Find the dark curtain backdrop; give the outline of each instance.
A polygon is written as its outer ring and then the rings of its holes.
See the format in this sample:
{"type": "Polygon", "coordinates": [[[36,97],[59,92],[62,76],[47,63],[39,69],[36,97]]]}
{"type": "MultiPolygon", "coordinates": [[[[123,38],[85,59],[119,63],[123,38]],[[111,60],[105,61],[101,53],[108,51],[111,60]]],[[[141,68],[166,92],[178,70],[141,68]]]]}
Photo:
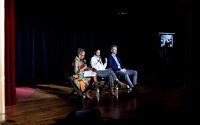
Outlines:
{"type": "Polygon", "coordinates": [[[16,51],[16,64],[17,86],[31,85],[42,83],[48,83],[55,82],[53,83],[64,82],[66,79],[66,68],[71,68],[72,61],[76,55],[77,48],[81,47],[86,49],[86,55],[87,61],[89,64],[89,60],[93,53],[93,48],[97,47],[102,49],[102,55],[106,47],[107,50],[106,42],[101,40],[102,36],[99,30],[95,31],[92,25],[88,26],[89,24],[87,21],[83,22],[78,21],[80,17],[74,17],[73,15],[66,16],[64,11],[66,9],[62,9],[62,4],[58,3],[61,8],[59,8],[56,2],[54,7],[51,2],[49,6],[44,3],[34,1],[30,1],[23,4],[27,6],[22,6],[22,3],[18,1],[16,1],[16,51]],[[86,31],[80,22],[81,23],[85,23],[86,31]],[[52,11],[51,7],[54,8],[52,11]],[[61,17],[65,16],[67,17],[61,17]]]}
{"type": "Polygon", "coordinates": [[[88,65],[95,48],[100,48],[102,52],[102,56],[105,57],[110,53],[110,46],[114,44],[118,45],[119,54],[127,67],[135,69],[139,71],[141,76],[146,73],[152,75],[157,74],[160,68],[159,43],[158,32],[176,32],[175,44],[175,48],[172,49],[172,58],[184,64],[185,39],[186,31],[185,11],[184,7],[177,7],[177,5],[173,5],[170,10],[164,9],[160,6],[156,7],[153,11],[150,6],[145,6],[141,3],[137,5],[141,6],[138,10],[136,6],[130,7],[128,15],[116,15],[118,8],[111,4],[103,4],[105,6],[100,6],[101,4],[86,4],[74,2],[75,3],[62,2],[59,0],[55,2],[42,2],[38,0],[34,0],[24,1],[16,0],[15,4],[16,16],[16,76],[17,86],[29,85],[33,85],[41,83],[53,83],[64,82],[66,78],[65,74],[66,68],[70,68],[72,61],[76,55],[76,51],[78,47],[86,48],[86,57],[88,65]]]}

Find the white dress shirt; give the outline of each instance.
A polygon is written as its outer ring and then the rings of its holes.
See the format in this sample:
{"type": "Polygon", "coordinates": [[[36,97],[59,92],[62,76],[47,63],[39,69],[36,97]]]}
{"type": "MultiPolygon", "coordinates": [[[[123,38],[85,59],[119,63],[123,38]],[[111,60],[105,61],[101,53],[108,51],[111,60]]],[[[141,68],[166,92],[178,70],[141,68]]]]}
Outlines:
{"type": "Polygon", "coordinates": [[[105,70],[107,66],[107,62],[104,63],[104,65],[102,61],[99,61],[101,57],[94,55],[91,59],[90,63],[92,68],[94,68],[98,71],[99,70],[105,70]]]}

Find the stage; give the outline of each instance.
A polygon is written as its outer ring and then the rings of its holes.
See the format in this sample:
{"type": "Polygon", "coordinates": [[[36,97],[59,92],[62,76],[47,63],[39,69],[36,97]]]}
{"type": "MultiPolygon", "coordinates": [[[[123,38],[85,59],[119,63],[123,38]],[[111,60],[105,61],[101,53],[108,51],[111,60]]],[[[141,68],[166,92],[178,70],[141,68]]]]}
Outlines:
{"type": "Polygon", "coordinates": [[[39,84],[34,87],[38,89],[31,97],[24,99],[18,99],[17,105],[13,106],[7,106],[6,108],[5,121],[1,121],[1,125],[8,125],[12,124],[17,125],[27,124],[54,125],[65,124],[67,116],[74,111],[84,110],[88,110],[92,111],[98,109],[100,110],[101,116],[102,121],[97,124],[108,124],[119,123],[123,124],[146,123],[169,123],[174,122],[181,123],[186,122],[193,123],[195,120],[193,116],[196,107],[195,107],[193,95],[193,85],[188,83],[169,83],[153,83],[147,82],[145,83],[138,84],[137,89],[132,93],[128,93],[124,88],[120,88],[118,98],[116,96],[110,95],[109,90],[107,87],[103,89],[98,101],[95,95],[96,91],[95,90],[91,93],[94,97],[93,99],[89,99],[84,102],[82,100],[77,94],[69,95],[73,88],[66,83],[60,84],[39,84]],[[161,119],[164,122],[160,122],[161,119]]]}

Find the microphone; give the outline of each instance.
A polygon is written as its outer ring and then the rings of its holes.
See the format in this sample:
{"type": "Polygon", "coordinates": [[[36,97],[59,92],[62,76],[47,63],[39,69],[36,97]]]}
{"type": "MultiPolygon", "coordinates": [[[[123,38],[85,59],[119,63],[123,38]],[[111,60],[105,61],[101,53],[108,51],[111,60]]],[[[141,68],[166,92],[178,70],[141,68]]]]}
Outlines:
{"type": "Polygon", "coordinates": [[[83,61],[86,65],[86,59],[85,59],[83,61]]]}
{"type": "Polygon", "coordinates": [[[97,56],[99,57],[99,60],[98,60],[101,64],[102,60],[101,62],[101,56],[97,56]]]}

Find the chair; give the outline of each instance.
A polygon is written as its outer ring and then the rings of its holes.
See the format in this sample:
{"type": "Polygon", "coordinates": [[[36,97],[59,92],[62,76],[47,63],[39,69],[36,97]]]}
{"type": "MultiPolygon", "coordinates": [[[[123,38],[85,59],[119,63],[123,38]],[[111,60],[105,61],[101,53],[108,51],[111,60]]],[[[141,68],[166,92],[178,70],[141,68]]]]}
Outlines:
{"type": "Polygon", "coordinates": [[[69,72],[66,68],[66,73],[69,83],[73,86],[73,90],[70,92],[70,96],[71,95],[75,94],[75,92],[79,95],[77,96],[81,96],[82,98],[83,94],[79,88],[74,82],[73,80],[73,76],[71,72],[70,74],[69,72]]]}
{"type": "Polygon", "coordinates": [[[110,89],[110,83],[109,85],[108,77],[97,77],[98,82],[99,80],[99,86],[98,84],[96,89],[99,89],[100,94],[101,93],[103,88],[105,88],[106,84],[110,89]]]}
{"type": "MultiPolygon", "coordinates": [[[[73,74],[74,73],[69,73],[69,72],[66,68],[66,73],[69,83],[73,86],[73,90],[71,91],[69,95],[74,95],[75,93],[76,92],[78,96],[82,97],[83,99],[86,98],[84,93],[86,92],[82,92],[79,87],[78,87],[74,81],[73,74]]],[[[90,92],[94,90],[94,87],[91,83],[85,90],[85,91],[90,90],[92,90],[90,92]]]]}

